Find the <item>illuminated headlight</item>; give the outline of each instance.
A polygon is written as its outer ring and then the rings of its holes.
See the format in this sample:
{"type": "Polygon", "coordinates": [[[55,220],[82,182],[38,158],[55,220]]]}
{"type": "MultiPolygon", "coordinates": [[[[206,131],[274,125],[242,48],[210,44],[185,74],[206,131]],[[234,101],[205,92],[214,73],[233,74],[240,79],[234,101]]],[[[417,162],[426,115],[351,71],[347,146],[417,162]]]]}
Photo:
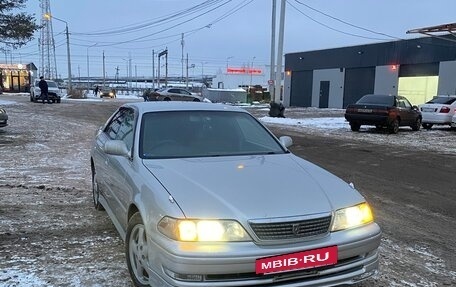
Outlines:
{"type": "Polygon", "coordinates": [[[334,220],[331,229],[332,232],[356,227],[372,222],[373,222],[373,215],[370,206],[366,202],[358,205],[346,208],[340,209],[335,212],[334,220]]]}
{"type": "Polygon", "coordinates": [[[113,92],[110,92],[109,95],[112,96],[114,95],[113,92]]]}
{"type": "Polygon", "coordinates": [[[171,239],[180,241],[207,242],[218,242],[241,241],[251,241],[251,239],[244,229],[238,222],[231,220],[199,220],[177,219],[169,217],[163,217],[158,224],[159,231],[171,239]]]}

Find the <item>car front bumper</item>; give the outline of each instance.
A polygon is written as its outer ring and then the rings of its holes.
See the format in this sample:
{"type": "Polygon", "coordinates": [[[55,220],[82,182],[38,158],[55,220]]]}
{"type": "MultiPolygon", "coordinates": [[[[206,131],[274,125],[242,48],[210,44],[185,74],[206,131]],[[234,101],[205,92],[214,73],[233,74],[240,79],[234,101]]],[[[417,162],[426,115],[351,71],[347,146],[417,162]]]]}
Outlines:
{"type": "Polygon", "coordinates": [[[312,241],[281,245],[257,245],[251,242],[246,242],[219,244],[207,244],[187,243],[164,240],[158,243],[149,240],[150,248],[149,261],[151,280],[159,286],[209,286],[213,287],[222,286],[278,286],[282,287],[313,286],[333,286],[341,284],[353,284],[374,275],[377,271],[378,265],[378,246],[380,245],[381,231],[377,224],[373,223],[360,228],[332,233],[324,238],[312,241]],[[255,261],[260,258],[321,248],[338,245],[338,261],[337,265],[280,273],[260,275],[255,274],[255,261]],[[202,280],[194,281],[181,278],[187,278],[197,275],[202,280]]]}

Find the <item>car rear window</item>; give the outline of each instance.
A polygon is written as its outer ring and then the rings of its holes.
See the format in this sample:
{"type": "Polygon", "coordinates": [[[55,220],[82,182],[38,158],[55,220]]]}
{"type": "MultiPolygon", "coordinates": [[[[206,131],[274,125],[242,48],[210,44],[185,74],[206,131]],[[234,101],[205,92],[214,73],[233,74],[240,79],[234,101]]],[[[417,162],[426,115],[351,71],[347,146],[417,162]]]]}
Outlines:
{"type": "Polygon", "coordinates": [[[449,105],[456,101],[456,97],[436,97],[426,103],[431,104],[444,104],[449,105]]]}
{"type": "Polygon", "coordinates": [[[383,95],[366,95],[357,101],[358,104],[365,104],[380,105],[384,105],[393,106],[394,102],[394,98],[393,96],[383,95]]]}

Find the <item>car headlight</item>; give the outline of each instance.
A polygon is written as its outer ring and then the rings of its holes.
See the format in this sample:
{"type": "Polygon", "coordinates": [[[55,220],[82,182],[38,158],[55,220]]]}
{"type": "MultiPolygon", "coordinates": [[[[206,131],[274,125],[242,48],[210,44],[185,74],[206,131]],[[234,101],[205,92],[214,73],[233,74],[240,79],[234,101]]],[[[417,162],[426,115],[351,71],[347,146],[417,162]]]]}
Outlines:
{"type": "Polygon", "coordinates": [[[372,211],[368,203],[365,202],[351,207],[340,209],[335,212],[334,220],[331,229],[332,232],[356,227],[372,222],[373,222],[373,216],[372,211]]]}
{"type": "Polygon", "coordinates": [[[250,237],[244,229],[238,222],[231,220],[208,220],[186,219],[177,219],[169,217],[163,217],[158,224],[158,230],[171,239],[181,241],[206,242],[218,242],[241,241],[251,241],[250,237]]]}
{"type": "Polygon", "coordinates": [[[6,113],[6,110],[2,108],[0,108],[0,113],[6,113]]]}
{"type": "Polygon", "coordinates": [[[114,95],[113,92],[110,92],[109,95],[112,96],[114,95]]]}

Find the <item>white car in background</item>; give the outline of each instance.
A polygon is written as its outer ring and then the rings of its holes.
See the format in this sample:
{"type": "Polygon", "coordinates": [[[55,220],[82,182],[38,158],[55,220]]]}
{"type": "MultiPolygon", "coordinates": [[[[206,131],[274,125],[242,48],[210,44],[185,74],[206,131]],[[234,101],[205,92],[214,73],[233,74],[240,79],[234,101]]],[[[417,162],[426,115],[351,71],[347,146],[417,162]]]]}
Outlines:
{"type": "Polygon", "coordinates": [[[456,95],[440,95],[435,97],[431,100],[426,103],[419,106],[422,116],[422,124],[423,128],[427,129],[431,129],[433,125],[452,125],[452,120],[454,121],[453,117],[456,113],[456,95]]]}
{"type": "MultiPolygon", "coordinates": [[[[60,103],[61,101],[61,95],[60,90],[57,83],[54,81],[50,80],[46,80],[46,81],[48,85],[48,99],[54,103],[60,103]]],[[[41,100],[41,90],[39,87],[39,79],[36,79],[34,83],[30,90],[30,101],[32,102],[36,102],[40,100],[41,100]]]]}

